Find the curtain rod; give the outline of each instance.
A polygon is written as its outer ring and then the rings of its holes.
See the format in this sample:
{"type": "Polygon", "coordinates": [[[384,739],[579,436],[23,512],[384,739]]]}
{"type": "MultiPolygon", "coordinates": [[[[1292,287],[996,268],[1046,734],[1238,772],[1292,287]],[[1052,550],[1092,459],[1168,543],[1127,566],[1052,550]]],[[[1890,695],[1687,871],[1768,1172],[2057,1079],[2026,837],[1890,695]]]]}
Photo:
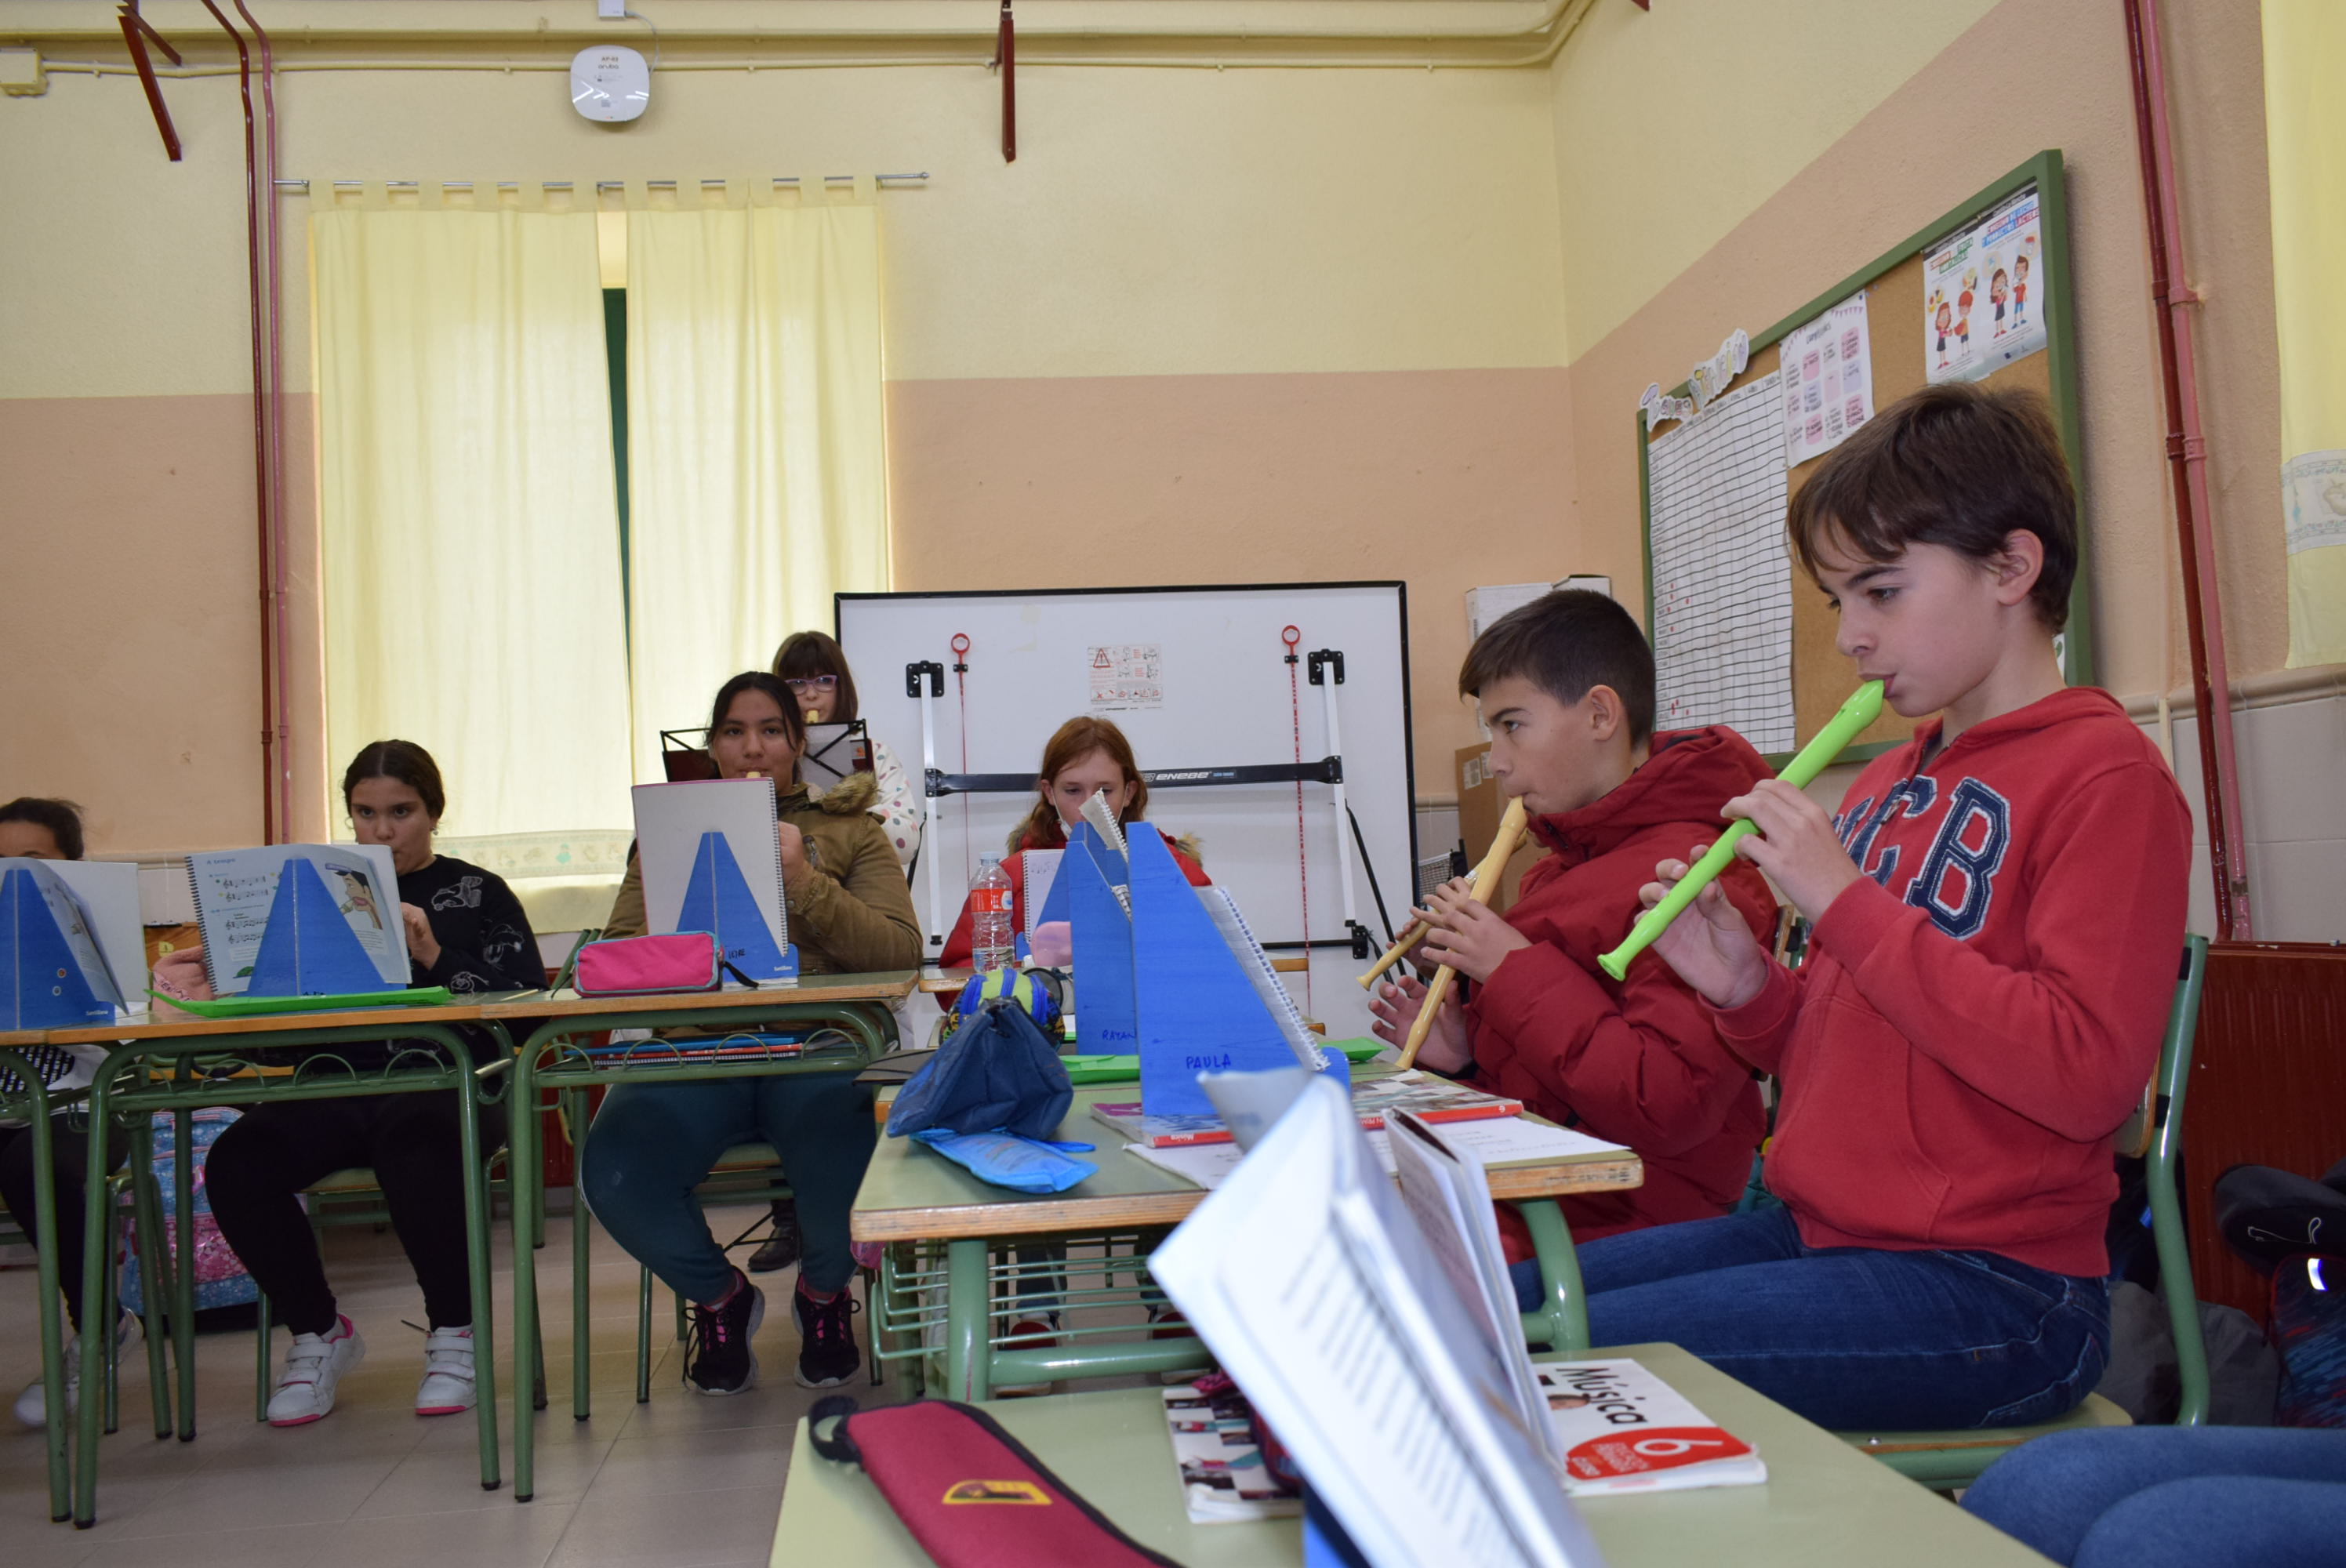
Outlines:
{"type": "MultiPolygon", "coordinates": [[[[926,182],[931,177],[927,170],[909,173],[882,174],[872,177],[878,185],[926,182]]],[[[536,183],[550,190],[573,190],[575,180],[546,180],[540,182],[498,181],[499,189],[516,189],[525,184],[536,183]]],[[[279,190],[308,195],[312,182],[306,178],[280,178],[274,182],[279,190]]],[[[418,189],[423,182],[413,179],[394,179],[382,182],[387,189],[418,189]]],[[[644,181],[648,188],[675,189],[680,182],[672,178],[644,181]]],[[[599,180],[595,182],[597,190],[623,190],[627,182],[619,180],[599,180]]],[[[360,180],[336,180],[329,182],[333,189],[360,189],[366,182],[360,180]]],[[[470,190],[474,183],[467,179],[432,182],[452,188],[470,190]]],[[[821,178],[826,183],[852,183],[857,177],[853,175],[827,175],[821,178]]],[[[772,185],[800,185],[802,177],[774,177],[772,185]]],[[[718,177],[705,177],[697,183],[704,187],[726,185],[727,179],[718,177]]]]}

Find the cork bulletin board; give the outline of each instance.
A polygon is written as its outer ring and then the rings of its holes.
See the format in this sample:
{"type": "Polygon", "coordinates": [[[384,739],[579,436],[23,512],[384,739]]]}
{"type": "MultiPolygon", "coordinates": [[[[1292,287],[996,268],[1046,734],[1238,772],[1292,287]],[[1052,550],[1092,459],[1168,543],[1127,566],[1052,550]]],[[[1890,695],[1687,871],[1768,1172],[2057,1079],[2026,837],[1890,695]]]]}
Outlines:
{"type": "MultiPolygon", "coordinates": [[[[2058,149],[2044,151],[1765,331],[1754,334],[1748,364],[1721,392],[1723,397],[1778,372],[1781,340],[1861,291],[1866,296],[1873,408],[1878,412],[1928,383],[1928,349],[1923,334],[1926,255],[2033,184],[2039,199],[2042,281],[2038,294],[2046,346],[1975,378],[1988,385],[2029,387],[2045,396],[2083,502],[2077,376],[2062,158],[2058,149]]],[[[1851,662],[1836,649],[1837,615],[1796,563],[1790,570],[1790,654],[1795,744],[1805,742],[1832,716],[1855,684],[1851,662]]],[[[2063,648],[2065,671],[2072,685],[2092,681],[2086,518],[2079,518],[2080,560],[2063,648]]],[[[1653,494],[1647,458],[1650,442],[1679,427],[1670,421],[1649,432],[1643,408],[1636,413],[1647,557],[1648,628],[1656,626],[1652,545],[1653,494]]],[[[1887,711],[1844,755],[1844,760],[1871,757],[1904,739],[1914,723],[1887,711]]],[[[1787,501],[1822,461],[1821,455],[1798,463],[1786,472],[1787,501]]],[[[1683,382],[1671,395],[1685,396],[1689,389],[1683,382]]]]}

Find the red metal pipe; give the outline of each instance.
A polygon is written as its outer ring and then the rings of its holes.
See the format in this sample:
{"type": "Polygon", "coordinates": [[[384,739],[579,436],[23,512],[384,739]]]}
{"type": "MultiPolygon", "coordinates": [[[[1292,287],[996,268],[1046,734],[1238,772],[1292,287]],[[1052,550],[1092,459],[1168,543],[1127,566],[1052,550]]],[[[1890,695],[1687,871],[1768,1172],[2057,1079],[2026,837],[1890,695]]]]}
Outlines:
{"type": "Polygon", "coordinates": [[[129,0],[126,0],[118,14],[120,28],[170,161],[181,161],[182,147],[162,95],[147,46],[148,37],[151,37],[177,66],[181,61],[176,51],[138,15],[129,0]]]}
{"type": "Polygon", "coordinates": [[[274,663],[270,684],[274,700],[277,820],[289,840],[292,835],[292,797],[290,720],[290,641],[288,630],[288,539],[282,390],[280,222],[278,203],[279,143],[273,90],[274,65],[270,39],[242,0],[235,0],[236,8],[251,30],[260,54],[264,166],[260,178],[266,249],[269,384],[267,423],[270,455],[271,586],[274,663]]]}
{"type": "Polygon", "coordinates": [[[2252,929],[2244,836],[2203,431],[2196,383],[2195,323],[2191,310],[2198,298],[2188,286],[2156,0],[2123,0],[2131,58],[2134,97],[2168,427],[2167,443],[2173,476],[2198,732],[2219,940],[2249,940],[2252,929]]]}
{"type": "Polygon", "coordinates": [[[212,0],[202,0],[206,9],[230,36],[237,51],[244,129],[256,490],[256,524],[260,622],[260,680],[263,843],[280,842],[289,825],[280,817],[275,728],[277,672],[280,664],[276,641],[272,464],[266,354],[266,329],[257,129],[250,79],[250,58],[245,40],[212,0]]]}
{"type": "Polygon", "coordinates": [[[999,16],[996,62],[1002,80],[1002,150],[1005,162],[1014,162],[1016,157],[1016,129],[1015,91],[1015,25],[1012,10],[1012,0],[1002,0],[999,16]]]}

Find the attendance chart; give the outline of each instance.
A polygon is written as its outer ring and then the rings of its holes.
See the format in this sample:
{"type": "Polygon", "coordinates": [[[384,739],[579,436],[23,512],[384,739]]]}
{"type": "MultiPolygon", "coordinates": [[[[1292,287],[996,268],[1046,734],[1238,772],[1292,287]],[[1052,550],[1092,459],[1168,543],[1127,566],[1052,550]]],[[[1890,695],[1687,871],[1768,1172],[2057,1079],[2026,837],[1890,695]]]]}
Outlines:
{"type": "Polygon", "coordinates": [[[1790,565],[1783,540],[1787,499],[1786,443],[1780,372],[1771,372],[1714,402],[1694,419],[1652,441],[1647,450],[1654,647],[1658,677],[1656,728],[1669,730],[1721,723],[1732,727],[1763,754],[1795,748],[1790,565]]]}

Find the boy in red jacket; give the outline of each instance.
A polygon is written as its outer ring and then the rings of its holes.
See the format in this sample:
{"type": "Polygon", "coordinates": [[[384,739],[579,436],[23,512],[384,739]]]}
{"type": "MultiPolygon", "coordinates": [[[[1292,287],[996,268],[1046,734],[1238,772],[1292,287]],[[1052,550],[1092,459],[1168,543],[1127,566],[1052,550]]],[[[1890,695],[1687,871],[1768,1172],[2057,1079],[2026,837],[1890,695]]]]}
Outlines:
{"type": "MultiPolygon", "coordinates": [[[[1708,890],[1654,946],[1713,1006],[1721,1037],[1782,1084],[1766,1176],[1782,1207],[1601,1241],[1581,1252],[1595,1344],[1673,1340],[1822,1425],[1909,1430],[2033,1424],[2074,1407],[2099,1380],[2109,1347],[2104,1219],[2116,1192],[2110,1143],[2154,1068],[2185,931],[2190,820],[2163,759],[2104,691],[2065,687],[2052,640],[2064,621],[2076,563],[2075,494],[2051,423],[2035,395],[1948,383],[1914,393],[1838,447],[1792,501],[1788,527],[1802,564],[1840,610],[1839,646],[1902,716],[1940,715],[1862,771],[1833,820],[1797,789],[1766,780],[1726,808],[1760,829],[1739,847],[1814,924],[1806,963],[1796,974],[1772,962],[1733,909],[1708,890]]],[[[1687,867],[1672,858],[1643,892],[1649,905],[1687,867]]]]}
{"type": "MultiPolygon", "coordinates": [[[[1624,608],[1602,594],[1564,590],[1507,614],[1477,638],[1460,672],[1460,695],[1477,698],[1493,738],[1489,763],[1504,794],[1525,801],[1533,838],[1550,852],[1532,865],[1504,918],[1473,899],[1464,878],[1438,890],[1419,915],[1434,928],[1420,950],[1425,963],[1449,963],[1474,987],[1471,1004],[1447,1003],[1419,1054],[1424,1066],[1454,1074],[1472,1067],[1482,1087],[1524,1101],[1536,1115],[1637,1149],[1647,1164],[1642,1187],[1566,1200],[1566,1215],[1576,1238],[1725,1214],[1744,1189],[1765,1118],[1751,1069],[1720,1044],[1707,1005],[1658,959],[1641,962],[1618,983],[1596,964],[1632,919],[1656,859],[1724,829],[1720,807],[1770,776],[1763,760],[1739,735],[1721,726],[1654,736],[1655,662],[1639,627],[1624,608]]],[[[1739,864],[1724,881],[1736,915],[1762,940],[1775,926],[1777,906],[1757,871],[1739,864]]],[[[1425,987],[1410,979],[1383,985],[1372,1004],[1379,1034],[1398,1044],[1417,1014],[1425,987]]],[[[1512,1258],[1530,1256],[1513,1207],[1500,1207],[1512,1258]]]]}

